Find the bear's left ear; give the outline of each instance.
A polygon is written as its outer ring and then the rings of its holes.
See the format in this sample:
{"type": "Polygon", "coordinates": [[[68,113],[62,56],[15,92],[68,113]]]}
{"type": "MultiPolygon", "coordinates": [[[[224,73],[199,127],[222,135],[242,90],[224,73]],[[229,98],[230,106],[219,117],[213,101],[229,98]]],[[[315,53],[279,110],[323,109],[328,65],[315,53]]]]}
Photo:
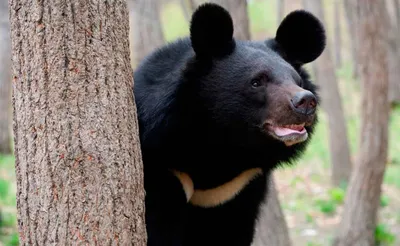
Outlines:
{"type": "Polygon", "coordinates": [[[235,43],[233,37],[233,22],[229,12],[219,5],[212,3],[206,3],[199,6],[192,15],[190,26],[190,37],[192,45],[197,57],[206,58],[221,57],[231,53],[235,47],[235,43]]]}
{"type": "Polygon", "coordinates": [[[321,22],[313,15],[311,13],[304,10],[297,10],[288,14],[281,23],[276,34],[275,40],[279,45],[280,48],[291,62],[296,63],[300,65],[311,62],[320,56],[325,48],[326,40],[325,30],[321,22]]]}

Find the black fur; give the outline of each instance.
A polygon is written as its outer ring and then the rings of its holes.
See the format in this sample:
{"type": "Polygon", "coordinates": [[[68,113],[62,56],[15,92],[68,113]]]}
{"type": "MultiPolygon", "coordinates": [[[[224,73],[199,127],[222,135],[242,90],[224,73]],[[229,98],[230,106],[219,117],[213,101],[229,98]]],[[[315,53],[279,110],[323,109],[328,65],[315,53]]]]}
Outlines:
{"type": "Polygon", "coordinates": [[[282,94],[278,98],[270,88],[297,85],[316,94],[316,88],[298,62],[304,63],[317,57],[325,45],[325,36],[308,29],[318,27],[323,30],[318,21],[307,12],[294,12],[291,18],[297,21],[291,24],[288,18],[281,29],[280,39],[269,39],[264,42],[236,41],[232,38],[233,30],[231,18],[227,11],[214,4],[206,4],[196,9],[191,24],[191,36],[171,43],[155,51],[141,63],[134,75],[134,91],[138,114],[141,146],[143,154],[146,196],[146,220],[149,246],[229,245],[247,246],[251,244],[259,206],[266,194],[266,182],[271,171],[282,163],[292,162],[303,152],[313,132],[313,128],[317,120],[315,116],[307,118],[297,115],[286,106],[290,98],[282,94]],[[188,173],[192,179],[196,190],[216,187],[229,181],[245,170],[254,167],[261,167],[264,173],[253,181],[234,199],[218,207],[205,209],[188,204],[180,182],[169,170],[173,169],[188,173]],[[304,142],[289,146],[269,135],[265,127],[266,119],[282,124],[311,123],[306,128],[310,137],[304,142]],[[290,32],[297,33],[295,39],[290,32]],[[281,109],[277,110],[275,105],[280,105],[281,109]],[[281,102],[273,101],[277,97],[281,102]],[[307,41],[315,46],[308,46],[307,41]]]}

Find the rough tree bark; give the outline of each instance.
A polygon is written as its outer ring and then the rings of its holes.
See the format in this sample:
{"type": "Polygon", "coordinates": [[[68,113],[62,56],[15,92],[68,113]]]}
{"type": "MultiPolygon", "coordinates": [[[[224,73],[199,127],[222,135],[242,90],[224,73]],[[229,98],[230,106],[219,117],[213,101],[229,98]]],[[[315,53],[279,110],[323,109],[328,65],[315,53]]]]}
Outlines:
{"type": "Polygon", "coordinates": [[[0,70],[0,154],[9,154],[12,152],[11,145],[11,89],[11,49],[9,27],[8,9],[8,5],[7,1],[1,1],[0,4],[0,63],[1,61],[0,70]]]}
{"type": "Polygon", "coordinates": [[[214,2],[219,4],[228,10],[231,14],[233,19],[233,23],[235,28],[234,33],[235,38],[243,40],[250,39],[251,37],[249,25],[249,20],[247,10],[247,1],[239,0],[214,0],[210,2],[214,2]]]}
{"type": "Polygon", "coordinates": [[[340,14],[341,4],[341,0],[335,0],[334,5],[334,29],[335,55],[335,62],[336,68],[340,68],[342,64],[341,49],[342,48],[341,41],[342,36],[341,35],[341,19],[340,14]]]}
{"type": "MultiPolygon", "coordinates": [[[[352,166],[351,164],[349,144],[348,143],[347,130],[338,83],[333,62],[331,56],[331,52],[329,39],[326,48],[319,59],[314,63],[315,65],[317,77],[317,83],[319,83],[321,91],[322,105],[324,110],[327,114],[328,118],[329,139],[331,166],[331,173],[332,184],[336,186],[348,181],[351,171],[352,166]]],[[[321,0],[306,0],[305,8],[313,13],[323,22],[325,22],[322,4],[321,0]]]]}
{"type": "Polygon", "coordinates": [[[133,27],[134,39],[134,55],[136,64],[140,62],[146,56],[155,49],[153,47],[159,47],[163,45],[165,41],[160,20],[160,9],[161,1],[157,0],[133,0],[133,15],[134,23],[133,27]]]}
{"type": "Polygon", "coordinates": [[[94,0],[48,1],[10,0],[10,10],[13,71],[13,120],[16,163],[18,224],[21,245],[78,245],[85,244],[130,245],[145,246],[147,241],[144,217],[144,195],[141,154],[138,136],[137,119],[132,87],[133,76],[129,58],[128,23],[128,11],[124,0],[106,1],[94,0]]]}
{"type": "Polygon", "coordinates": [[[287,227],[286,220],[280,205],[276,188],[275,181],[272,175],[269,182],[269,192],[267,198],[267,204],[264,204],[260,210],[260,217],[258,222],[254,239],[253,246],[263,246],[267,245],[276,246],[288,246],[292,245],[287,227]]]}
{"type": "Polygon", "coordinates": [[[388,15],[385,5],[375,0],[358,0],[357,29],[359,33],[360,40],[364,40],[359,47],[360,74],[363,85],[362,86],[361,132],[360,147],[357,164],[353,172],[345,201],[344,212],[334,242],[334,246],[356,246],[375,245],[374,238],[374,232],[377,220],[377,212],[380,200],[381,186],[386,165],[388,142],[388,122],[389,114],[388,91],[388,72],[387,45],[388,15]]]}
{"type": "Polygon", "coordinates": [[[344,6],[346,18],[348,33],[349,38],[351,45],[352,60],[353,68],[353,78],[358,78],[359,75],[357,57],[357,52],[358,42],[357,33],[355,27],[355,15],[357,10],[355,4],[355,0],[344,0],[344,6]]]}

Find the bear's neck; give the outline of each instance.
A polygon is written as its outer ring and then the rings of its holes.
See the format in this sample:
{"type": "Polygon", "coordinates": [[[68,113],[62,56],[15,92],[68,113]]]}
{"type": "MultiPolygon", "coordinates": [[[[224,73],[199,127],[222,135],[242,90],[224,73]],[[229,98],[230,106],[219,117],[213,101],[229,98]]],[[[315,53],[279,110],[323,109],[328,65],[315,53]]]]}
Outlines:
{"type": "Polygon", "coordinates": [[[239,146],[225,146],[210,142],[201,146],[197,146],[188,151],[190,154],[191,164],[187,163],[185,170],[193,180],[196,189],[207,189],[217,187],[230,181],[245,171],[256,168],[262,169],[263,173],[269,173],[277,164],[277,163],[272,156],[268,161],[264,152],[262,156],[253,149],[246,149],[239,146]]]}

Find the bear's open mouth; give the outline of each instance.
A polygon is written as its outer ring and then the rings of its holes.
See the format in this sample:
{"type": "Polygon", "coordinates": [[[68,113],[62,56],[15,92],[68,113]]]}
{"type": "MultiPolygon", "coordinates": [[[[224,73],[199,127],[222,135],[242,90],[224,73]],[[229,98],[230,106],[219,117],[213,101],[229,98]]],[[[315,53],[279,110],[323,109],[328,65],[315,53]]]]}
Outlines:
{"type": "Polygon", "coordinates": [[[305,127],[305,123],[300,124],[280,125],[277,125],[267,124],[267,129],[270,135],[276,139],[281,141],[283,142],[288,146],[290,146],[304,141],[308,138],[308,134],[306,129],[305,127]]]}

